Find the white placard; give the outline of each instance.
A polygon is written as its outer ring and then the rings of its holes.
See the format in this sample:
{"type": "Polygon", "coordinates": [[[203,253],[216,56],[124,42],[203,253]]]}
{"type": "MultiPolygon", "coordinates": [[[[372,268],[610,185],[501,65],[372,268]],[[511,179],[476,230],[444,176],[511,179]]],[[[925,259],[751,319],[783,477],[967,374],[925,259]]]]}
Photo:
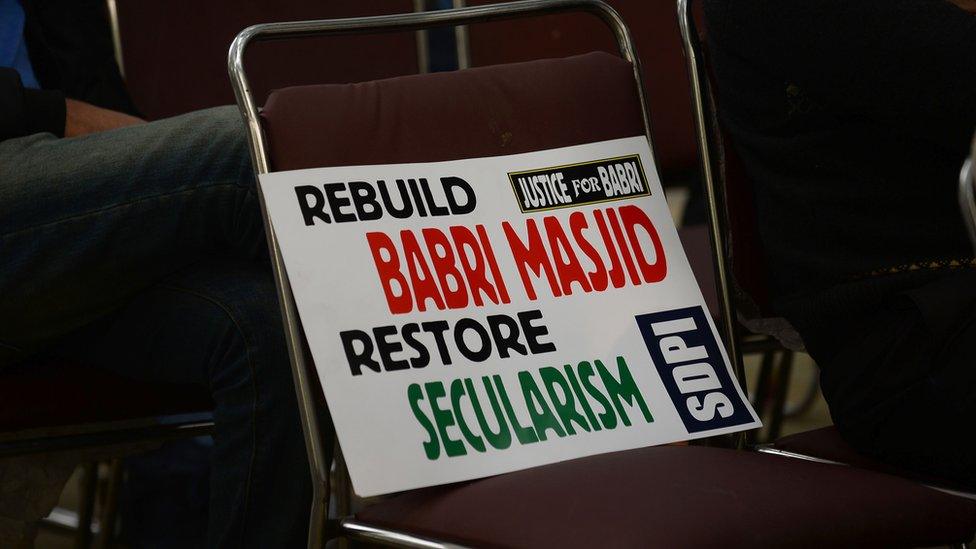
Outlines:
{"type": "Polygon", "coordinates": [[[536,152],[447,162],[311,169],[267,174],[259,179],[312,353],[356,492],[368,496],[478,478],[585,456],[740,431],[761,425],[737,383],[680,243],[644,136],[536,152]]]}

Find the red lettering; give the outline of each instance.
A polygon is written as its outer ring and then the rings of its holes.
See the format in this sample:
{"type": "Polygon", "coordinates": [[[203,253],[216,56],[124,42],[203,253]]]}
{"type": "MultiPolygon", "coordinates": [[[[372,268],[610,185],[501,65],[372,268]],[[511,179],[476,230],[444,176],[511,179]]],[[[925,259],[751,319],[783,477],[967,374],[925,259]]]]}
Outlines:
{"type": "Polygon", "coordinates": [[[652,222],[642,209],[634,205],[628,205],[619,208],[620,217],[628,236],[631,247],[635,252],[637,262],[645,282],[650,283],[661,281],[667,276],[667,262],[662,243],[652,222]],[[635,228],[638,226],[642,227],[650,237],[654,247],[655,259],[653,264],[648,263],[646,257],[639,243],[635,228]]]}
{"type": "Polygon", "coordinates": [[[464,274],[469,286],[472,300],[477,307],[485,305],[481,295],[483,292],[492,303],[499,304],[498,297],[492,283],[488,281],[486,274],[486,267],[481,247],[474,234],[466,226],[451,226],[450,230],[464,274]],[[469,250],[473,258],[473,264],[469,258],[469,250]]]}
{"type": "Polygon", "coordinates": [[[510,302],[510,298],[507,289],[496,260],[491,244],[484,226],[480,224],[476,227],[479,239],[493,277],[501,302],[506,304],[510,302]]]}
{"type": "Polygon", "coordinates": [[[562,291],[566,295],[572,295],[572,283],[577,282],[585,293],[589,293],[592,289],[574,250],[559,221],[555,216],[546,216],[543,221],[547,236],[549,245],[558,275],[562,291]]]}
{"type": "Polygon", "coordinates": [[[625,278],[618,253],[612,239],[605,220],[602,211],[598,210],[594,210],[594,216],[603,241],[611,262],[611,267],[609,273],[609,279],[614,288],[619,288],[623,286],[625,282],[625,278]]]}
{"type": "Polygon", "coordinates": [[[412,298],[408,284],[400,269],[400,262],[398,254],[393,242],[384,232],[368,232],[366,236],[389,308],[392,314],[409,313],[412,309],[412,298]],[[382,253],[384,249],[389,256],[388,260],[383,260],[382,253]],[[393,283],[400,289],[399,296],[395,291],[393,283]]]}
{"type": "Polygon", "coordinates": [[[633,285],[640,285],[641,281],[628,248],[619,222],[617,218],[616,211],[609,207],[606,211],[608,220],[613,232],[616,241],[619,247],[622,258],[629,274],[633,285]]]}
{"type": "Polygon", "coordinates": [[[425,228],[422,232],[428,253],[442,293],[448,308],[453,309],[463,308],[467,306],[469,300],[467,290],[463,279],[456,266],[456,259],[449,240],[441,230],[434,228],[425,228]]]}
{"type": "Polygon", "coordinates": [[[526,220],[528,247],[524,244],[509,223],[505,220],[502,225],[529,300],[536,300],[537,296],[528,273],[529,269],[537,277],[541,276],[544,271],[554,297],[560,297],[562,294],[539,231],[534,219],[530,218],[526,220]]]}
{"type": "Polygon", "coordinates": [[[441,310],[445,309],[445,304],[418,242],[412,231],[408,230],[401,230],[400,235],[404,251],[404,255],[410,277],[410,281],[418,311],[426,311],[426,300],[432,299],[437,309],[441,310]]]}

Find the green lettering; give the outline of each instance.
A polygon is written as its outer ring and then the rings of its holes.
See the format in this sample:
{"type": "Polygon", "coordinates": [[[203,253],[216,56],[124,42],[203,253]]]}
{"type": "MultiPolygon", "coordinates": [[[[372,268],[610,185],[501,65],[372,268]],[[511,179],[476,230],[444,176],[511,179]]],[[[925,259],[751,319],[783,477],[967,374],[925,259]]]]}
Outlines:
{"type": "Polygon", "coordinates": [[[529,414],[539,439],[543,441],[547,440],[546,429],[552,429],[560,437],[565,437],[565,432],[544,399],[541,392],[530,373],[526,371],[518,372],[519,379],[529,414]]]}
{"type": "Polygon", "coordinates": [[[587,432],[591,430],[584,417],[578,411],[575,404],[576,400],[568,383],[559,370],[553,367],[544,367],[538,371],[555,410],[562,422],[568,434],[575,436],[576,432],[572,424],[576,423],[587,432]],[[557,384],[565,396],[561,399],[556,390],[557,384]]]}
{"type": "Polygon", "coordinates": [[[515,414],[508,396],[501,379],[500,375],[494,375],[492,377],[505,410],[513,429],[520,444],[528,444],[537,442],[538,438],[535,431],[531,428],[521,426],[515,414]]]}
{"type": "Polygon", "coordinates": [[[471,379],[466,379],[465,382],[466,389],[477,417],[479,425],[484,436],[492,447],[503,450],[509,447],[512,441],[512,437],[492,386],[489,377],[485,376],[483,378],[483,383],[496,419],[498,423],[498,433],[494,432],[487,423],[483,409],[482,409],[471,379]]]}
{"type": "Polygon", "coordinates": [[[591,364],[587,361],[581,361],[578,366],[581,382],[587,393],[603,407],[604,412],[598,414],[603,426],[608,429],[614,429],[617,424],[617,418],[610,403],[604,395],[590,382],[590,378],[594,376],[595,372],[591,364]]]}
{"type": "Polygon", "coordinates": [[[436,460],[440,454],[440,447],[436,433],[431,422],[423,412],[418,405],[419,401],[423,400],[423,396],[421,387],[415,383],[408,386],[407,393],[411,410],[420,424],[428,434],[430,440],[424,442],[423,447],[426,455],[429,460],[436,460]]]}
{"type": "Polygon", "coordinates": [[[456,379],[452,381],[450,388],[450,393],[453,411],[459,428],[466,441],[479,452],[485,452],[486,448],[482,439],[470,431],[464,419],[460,405],[460,399],[465,393],[463,379],[456,379]]]}
{"type": "Polygon", "coordinates": [[[432,411],[434,420],[437,425],[440,436],[447,456],[452,457],[463,455],[467,453],[463,444],[460,440],[451,439],[446,428],[455,425],[454,417],[450,411],[441,409],[438,405],[437,400],[446,395],[444,387],[441,382],[429,382],[424,385],[432,411]]]}
{"type": "Polygon", "coordinates": [[[635,400],[647,423],[653,422],[653,418],[622,356],[617,356],[618,379],[613,377],[600,360],[594,360],[600,376],[606,388],[607,393],[616,408],[617,412],[625,426],[631,425],[628,417],[621,403],[621,399],[625,399],[627,404],[632,407],[635,400]]]}
{"type": "Polygon", "coordinates": [[[574,371],[571,364],[565,364],[564,370],[571,386],[576,396],[578,401],[582,407],[587,418],[595,431],[600,431],[602,428],[591,408],[587,400],[574,371]]]}

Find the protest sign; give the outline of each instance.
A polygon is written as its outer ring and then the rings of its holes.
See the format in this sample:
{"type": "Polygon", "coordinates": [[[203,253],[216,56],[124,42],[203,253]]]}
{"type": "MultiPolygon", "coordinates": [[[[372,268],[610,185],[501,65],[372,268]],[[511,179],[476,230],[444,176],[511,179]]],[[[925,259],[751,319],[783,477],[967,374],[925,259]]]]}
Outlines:
{"type": "Polygon", "coordinates": [[[267,174],[260,181],[305,332],[357,494],[367,496],[477,478],[594,454],[728,433],[760,426],[735,378],[680,243],[644,136],[536,152],[447,162],[311,169],[267,174]]]}

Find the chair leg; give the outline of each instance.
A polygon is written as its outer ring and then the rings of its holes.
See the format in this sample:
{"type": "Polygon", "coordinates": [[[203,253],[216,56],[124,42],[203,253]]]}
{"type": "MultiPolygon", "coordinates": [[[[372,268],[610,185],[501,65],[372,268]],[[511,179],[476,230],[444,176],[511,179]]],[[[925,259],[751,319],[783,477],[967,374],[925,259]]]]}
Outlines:
{"type": "Polygon", "coordinates": [[[93,549],[107,549],[110,545],[114,538],[118,512],[118,506],[123,474],[122,459],[113,459],[110,463],[108,479],[101,508],[99,520],[100,528],[93,545],[93,549]]]}
{"type": "Polygon", "coordinates": [[[779,438],[782,427],[787,396],[793,363],[794,353],[790,351],[783,351],[781,355],[776,384],[771,407],[771,414],[767,436],[769,441],[773,441],[779,438]]]}
{"type": "MultiPolygon", "coordinates": [[[[764,419],[766,416],[766,410],[768,403],[768,393],[776,354],[775,351],[767,351],[762,354],[759,374],[755,392],[753,396],[753,406],[760,418],[764,419]]],[[[748,437],[748,444],[754,444],[760,443],[766,439],[761,440],[761,430],[754,430],[749,432],[748,437]]]]}
{"type": "Polygon", "coordinates": [[[91,530],[95,504],[95,499],[98,480],[98,465],[95,461],[82,465],[80,484],[80,498],[78,512],[78,524],[74,542],[74,549],[89,549],[91,542],[91,530]]]}
{"type": "MultiPolygon", "coordinates": [[[[334,459],[335,461],[335,490],[337,518],[341,520],[351,514],[351,484],[347,467],[342,453],[337,440],[334,459]]],[[[337,541],[338,549],[350,549],[350,540],[346,537],[340,537],[337,541]]]]}

